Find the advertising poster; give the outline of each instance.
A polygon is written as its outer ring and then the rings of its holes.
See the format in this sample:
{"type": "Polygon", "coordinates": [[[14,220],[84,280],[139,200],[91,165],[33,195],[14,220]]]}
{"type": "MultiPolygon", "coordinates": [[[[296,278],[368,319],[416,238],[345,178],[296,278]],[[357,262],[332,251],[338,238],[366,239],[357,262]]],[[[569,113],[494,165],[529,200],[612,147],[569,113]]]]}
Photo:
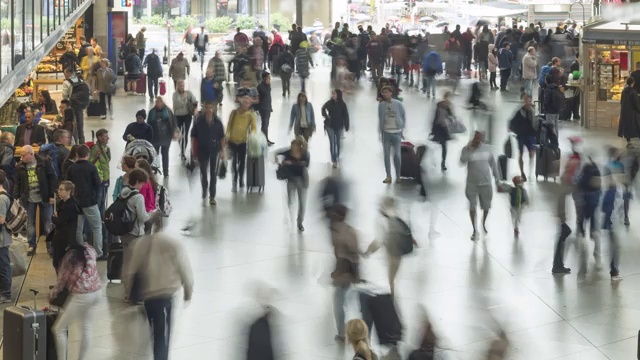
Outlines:
{"type": "Polygon", "coordinates": [[[111,36],[112,42],[117,43],[117,48],[115,48],[115,56],[117,64],[116,69],[120,70],[123,66],[123,60],[119,58],[120,49],[126,42],[128,31],[128,13],[124,11],[116,12],[115,11],[111,13],[112,17],[111,26],[111,36]]]}

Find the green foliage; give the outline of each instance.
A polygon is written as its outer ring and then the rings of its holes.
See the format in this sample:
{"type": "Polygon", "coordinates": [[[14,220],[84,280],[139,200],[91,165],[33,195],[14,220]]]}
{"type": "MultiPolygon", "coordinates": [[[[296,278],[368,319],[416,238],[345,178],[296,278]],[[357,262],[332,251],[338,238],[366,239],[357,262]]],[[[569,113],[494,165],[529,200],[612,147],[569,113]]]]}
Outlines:
{"type": "Polygon", "coordinates": [[[274,28],[274,25],[278,25],[282,31],[289,29],[291,26],[292,22],[291,18],[284,15],[280,13],[274,13],[270,15],[270,26],[274,28]]]}
{"type": "Polygon", "coordinates": [[[0,29],[10,29],[11,25],[10,19],[6,18],[2,18],[4,19],[0,19],[0,29]]]}
{"type": "Polygon", "coordinates": [[[238,15],[235,22],[235,26],[240,28],[243,29],[254,29],[255,27],[256,22],[256,18],[251,16],[242,15],[238,15]]]}
{"type": "Polygon", "coordinates": [[[172,29],[180,32],[184,32],[189,26],[193,26],[194,27],[198,25],[198,21],[199,20],[194,17],[190,16],[185,16],[181,17],[177,17],[171,20],[171,25],[172,29]]]}
{"type": "Polygon", "coordinates": [[[231,28],[233,24],[232,18],[225,16],[220,17],[212,18],[206,20],[205,25],[207,31],[211,33],[224,33],[228,32],[231,28]]]}
{"type": "Polygon", "coordinates": [[[166,24],[166,19],[159,15],[151,15],[153,16],[148,16],[140,18],[140,24],[150,25],[165,26],[166,24]]]}

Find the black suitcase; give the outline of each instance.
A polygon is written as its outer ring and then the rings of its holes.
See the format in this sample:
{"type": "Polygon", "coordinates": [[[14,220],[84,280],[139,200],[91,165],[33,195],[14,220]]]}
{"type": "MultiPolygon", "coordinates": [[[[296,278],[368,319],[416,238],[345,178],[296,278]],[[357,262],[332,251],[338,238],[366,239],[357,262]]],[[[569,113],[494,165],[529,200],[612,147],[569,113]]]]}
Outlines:
{"type": "Polygon", "coordinates": [[[120,242],[115,242],[111,244],[110,243],[107,261],[107,277],[109,281],[116,280],[121,280],[122,267],[123,263],[123,244],[120,242]]]}
{"type": "Polygon", "coordinates": [[[498,157],[498,165],[500,173],[500,177],[504,182],[507,178],[507,165],[508,159],[507,155],[501,155],[499,156],[498,157]]]}
{"type": "Polygon", "coordinates": [[[264,155],[256,158],[247,157],[246,162],[246,179],[247,193],[250,193],[254,187],[258,189],[258,193],[262,193],[264,191],[265,181],[265,160],[264,155]]]}
{"type": "Polygon", "coordinates": [[[414,145],[408,142],[402,142],[401,147],[401,167],[400,176],[403,178],[411,178],[416,179],[418,176],[419,167],[418,158],[417,154],[416,154],[414,145]]]}
{"type": "Polygon", "coordinates": [[[542,176],[546,182],[547,178],[552,178],[555,182],[555,178],[559,176],[560,172],[560,160],[561,154],[560,149],[555,147],[549,146],[542,146],[536,155],[536,178],[542,176]]]}
{"type": "MultiPolygon", "coordinates": [[[[47,321],[45,313],[41,310],[37,310],[37,303],[34,299],[34,307],[20,306],[13,306],[9,307],[4,310],[3,329],[3,359],[8,360],[47,360],[47,321]]],[[[32,290],[36,296],[38,291],[32,290]]]]}
{"type": "Polygon", "coordinates": [[[381,294],[369,298],[368,303],[368,308],[381,345],[395,345],[402,340],[402,326],[394,304],[393,298],[391,294],[381,294]]]}
{"type": "Polygon", "coordinates": [[[87,109],[87,116],[90,117],[98,117],[104,114],[103,108],[103,104],[101,102],[97,101],[91,101],[88,106],[87,109]]]}
{"type": "Polygon", "coordinates": [[[52,330],[53,326],[57,320],[59,313],[56,311],[51,311],[51,310],[45,313],[46,319],[47,343],[47,355],[46,360],[56,360],[58,359],[56,350],[55,337],[52,330]]]}

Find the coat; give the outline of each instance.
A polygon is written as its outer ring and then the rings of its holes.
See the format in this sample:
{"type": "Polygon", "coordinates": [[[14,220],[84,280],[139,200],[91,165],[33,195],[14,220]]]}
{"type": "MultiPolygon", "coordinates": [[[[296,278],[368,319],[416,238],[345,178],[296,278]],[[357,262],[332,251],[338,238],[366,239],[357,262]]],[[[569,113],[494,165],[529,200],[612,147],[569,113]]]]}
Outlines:
{"type": "Polygon", "coordinates": [[[57,207],[57,216],[52,216],[51,220],[55,227],[52,241],[52,245],[55,247],[65,248],[75,240],[78,220],[78,216],[81,214],[81,210],[75,198],[71,197],[66,201],[59,201],[57,207]]]}
{"type": "Polygon", "coordinates": [[[162,63],[159,56],[155,53],[151,53],[144,58],[143,67],[147,67],[147,76],[152,79],[157,79],[163,76],[163,72],[162,63]]]}
{"type": "Polygon", "coordinates": [[[27,125],[23,124],[18,126],[16,130],[15,141],[15,146],[21,146],[34,144],[42,145],[46,143],[46,138],[45,129],[43,126],[35,124],[31,126],[33,126],[30,139],[30,144],[25,144],[24,139],[26,129],[27,125]]]}
{"type": "Polygon", "coordinates": [[[497,70],[498,60],[496,56],[492,53],[492,50],[496,47],[492,44],[489,44],[488,48],[489,54],[487,55],[488,67],[489,72],[496,72],[497,70]]]}
{"type": "Polygon", "coordinates": [[[298,49],[295,55],[296,65],[296,69],[300,77],[306,78],[309,77],[309,64],[313,65],[313,63],[310,52],[306,49],[298,49]]]}
{"type": "Polygon", "coordinates": [[[147,122],[151,127],[153,131],[153,140],[151,141],[154,146],[169,146],[174,136],[177,126],[174,114],[166,105],[162,110],[157,110],[155,106],[149,110],[148,115],[147,122]]]}
{"type": "Polygon", "coordinates": [[[322,114],[325,119],[324,125],[325,129],[330,128],[336,130],[342,130],[349,131],[349,115],[347,107],[344,101],[339,102],[331,99],[322,106],[321,111],[322,114]]]}
{"type": "Polygon", "coordinates": [[[184,58],[182,60],[175,58],[172,62],[169,71],[169,77],[173,78],[174,81],[185,80],[187,76],[190,72],[190,65],[188,59],[184,58]]]}
{"type": "Polygon", "coordinates": [[[105,69],[99,69],[96,73],[96,90],[102,93],[111,94],[111,88],[116,82],[117,78],[112,69],[110,67],[105,69]]]}
{"type": "MultiPolygon", "coordinates": [[[[292,106],[290,117],[289,129],[294,128],[294,132],[297,136],[301,134],[300,128],[301,130],[300,122],[301,118],[300,113],[300,107],[297,103],[292,106]]],[[[314,131],[316,127],[314,111],[313,107],[311,103],[307,102],[306,105],[306,118],[308,127],[314,131]]]]}
{"type": "Polygon", "coordinates": [[[631,87],[627,86],[622,91],[620,104],[621,104],[619,125],[618,132],[618,136],[627,139],[636,138],[640,138],[640,99],[637,91],[631,87]]]}
{"type": "Polygon", "coordinates": [[[446,104],[444,101],[440,101],[437,105],[434,118],[432,125],[431,138],[434,142],[441,143],[451,140],[451,138],[447,124],[447,118],[454,115],[451,109],[451,105],[446,104]]]}
{"type": "MultiPolygon", "coordinates": [[[[58,180],[52,167],[48,159],[36,156],[36,173],[38,180],[40,190],[40,194],[44,202],[48,202],[49,199],[55,198],[55,191],[58,185],[58,180]]],[[[27,204],[29,196],[29,181],[26,166],[22,161],[16,165],[16,181],[12,190],[14,199],[19,199],[22,204],[27,204]]]]}
{"type": "Polygon", "coordinates": [[[535,56],[528,53],[523,56],[522,63],[522,75],[523,79],[534,80],[532,79],[537,79],[537,60],[535,56]]]}

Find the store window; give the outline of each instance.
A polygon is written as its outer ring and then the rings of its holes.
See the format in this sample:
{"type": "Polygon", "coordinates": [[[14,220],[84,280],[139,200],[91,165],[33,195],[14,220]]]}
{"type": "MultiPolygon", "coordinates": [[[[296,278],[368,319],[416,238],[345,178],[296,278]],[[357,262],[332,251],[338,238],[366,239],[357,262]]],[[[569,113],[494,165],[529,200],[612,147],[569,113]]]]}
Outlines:
{"type": "Polygon", "coordinates": [[[598,101],[610,101],[619,102],[624,85],[632,67],[630,54],[630,50],[627,46],[613,45],[598,45],[591,52],[592,59],[595,66],[595,78],[598,84],[597,86],[598,92],[597,97],[598,101]]]}

